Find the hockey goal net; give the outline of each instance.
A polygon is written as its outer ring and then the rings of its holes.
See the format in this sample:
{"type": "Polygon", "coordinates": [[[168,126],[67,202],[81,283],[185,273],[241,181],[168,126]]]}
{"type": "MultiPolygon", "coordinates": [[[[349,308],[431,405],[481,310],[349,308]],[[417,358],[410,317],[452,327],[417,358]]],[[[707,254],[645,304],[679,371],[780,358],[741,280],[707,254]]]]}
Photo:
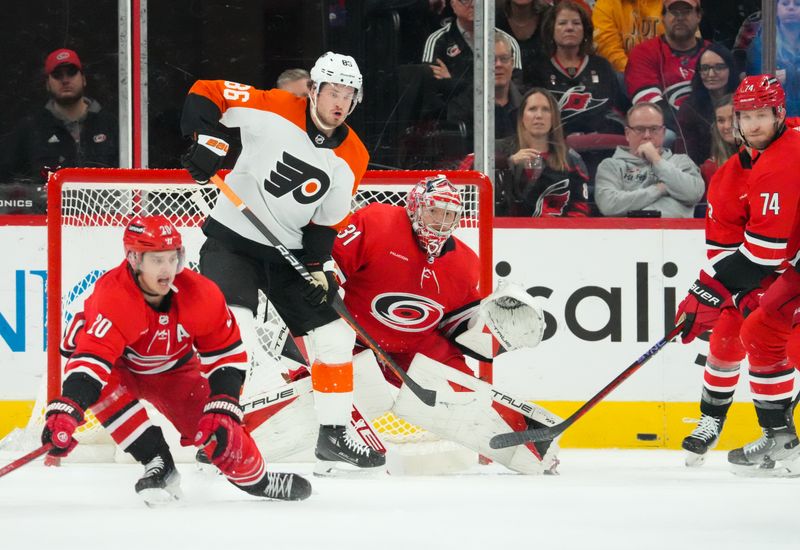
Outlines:
{"type": "MultiPolygon", "coordinates": [[[[182,234],[189,268],[197,269],[200,247],[204,239],[200,226],[217,200],[226,200],[213,185],[199,186],[182,170],[68,169],[57,172],[48,184],[48,294],[47,303],[48,335],[48,360],[45,392],[41,391],[33,412],[32,425],[41,426],[44,403],[59,394],[64,361],[59,354],[60,339],[64,328],[72,317],[82,309],[83,301],[91,294],[96,280],[107,270],[119,264],[123,257],[122,230],[134,216],[160,214],[169,218],[182,234]]],[[[352,204],[353,211],[373,202],[403,205],[408,190],[422,178],[443,173],[456,185],[462,196],[465,211],[456,235],[477,251],[482,264],[480,284],[482,293],[491,293],[492,271],[492,218],[493,204],[491,182],[481,173],[470,171],[368,171],[360,184],[352,204]]],[[[262,295],[259,336],[263,349],[271,359],[279,360],[284,341],[289,336],[284,324],[262,295]]],[[[389,414],[374,420],[374,426],[384,439],[394,442],[425,440],[424,431],[389,414]]],[[[78,429],[79,449],[89,444],[110,445],[111,441],[91,414],[87,414],[87,423],[78,429]]],[[[478,367],[481,378],[490,379],[489,364],[478,367]]],[[[27,433],[36,433],[38,429],[29,427],[27,433]]]]}

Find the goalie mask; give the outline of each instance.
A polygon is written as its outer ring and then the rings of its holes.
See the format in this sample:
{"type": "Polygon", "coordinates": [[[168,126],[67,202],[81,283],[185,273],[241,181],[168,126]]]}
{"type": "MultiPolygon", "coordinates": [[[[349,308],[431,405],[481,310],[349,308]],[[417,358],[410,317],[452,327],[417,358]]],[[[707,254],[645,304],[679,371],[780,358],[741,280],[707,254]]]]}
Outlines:
{"type": "Polygon", "coordinates": [[[185,253],[180,233],[168,219],[160,214],[155,216],[136,216],[129,224],[124,231],[123,242],[126,257],[134,271],[139,271],[141,266],[143,254],[147,252],[153,252],[178,250],[178,261],[177,274],[181,271],[184,265],[185,253]]]}
{"type": "Polygon", "coordinates": [[[462,212],[462,200],[459,192],[449,180],[441,174],[435,177],[427,178],[419,182],[409,191],[406,202],[406,209],[419,243],[429,256],[429,261],[439,256],[444,245],[458,226],[462,212]]]}

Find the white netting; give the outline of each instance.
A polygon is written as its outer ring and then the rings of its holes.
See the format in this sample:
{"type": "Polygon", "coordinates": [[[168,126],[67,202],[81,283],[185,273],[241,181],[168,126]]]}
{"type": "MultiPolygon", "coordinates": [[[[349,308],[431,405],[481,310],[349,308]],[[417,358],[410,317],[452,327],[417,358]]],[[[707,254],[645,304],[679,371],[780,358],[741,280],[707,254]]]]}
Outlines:
{"type": "MultiPolygon", "coordinates": [[[[122,230],[137,215],[165,215],[182,233],[189,269],[197,269],[200,247],[204,239],[200,227],[218,198],[219,192],[215,187],[180,182],[177,173],[174,181],[164,182],[164,171],[159,171],[159,183],[145,177],[134,179],[123,170],[109,171],[107,181],[96,182],[96,170],[91,181],[82,181],[80,177],[64,178],[60,194],[61,216],[61,242],[49,246],[60,246],[60,266],[49,265],[50,277],[59,274],[62,286],[60,311],[47,311],[51,319],[61,317],[63,328],[82,307],[83,302],[90,294],[96,281],[106,270],[119,264],[123,260],[122,230]]],[[[268,369],[273,372],[276,385],[284,382],[274,364],[280,361],[280,354],[289,332],[279,317],[262,294],[259,319],[267,319],[256,327],[263,353],[255,354],[254,362],[271,362],[268,366],[255,364],[253,368],[268,369]]],[[[384,184],[372,178],[369,184],[360,186],[353,200],[353,211],[373,202],[404,205],[406,193],[417,179],[400,186],[389,176],[384,184]]],[[[457,235],[471,246],[478,249],[479,194],[477,185],[464,185],[454,181],[461,193],[465,211],[457,235]]],[[[430,440],[430,434],[387,413],[374,421],[375,430],[392,442],[430,440]]],[[[87,423],[79,429],[77,437],[84,444],[111,444],[111,440],[100,427],[92,414],[87,414],[87,423]]],[[[38,439],[46,397],[44,387],[38,398],[26,437],[38,439]]],[[[63,369],[63,364],[49,365],[49,369],[63,369]]]]}

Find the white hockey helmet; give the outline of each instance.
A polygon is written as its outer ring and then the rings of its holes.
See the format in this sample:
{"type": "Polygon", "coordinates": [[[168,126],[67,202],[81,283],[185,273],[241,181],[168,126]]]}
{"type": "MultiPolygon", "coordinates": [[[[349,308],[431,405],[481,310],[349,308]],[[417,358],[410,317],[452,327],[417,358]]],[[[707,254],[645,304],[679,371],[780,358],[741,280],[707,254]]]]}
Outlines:
{"type": "Polygon", "coordinates": [[[338,84],[353,87],[356,93],[352,103],[350,111],[352,112],[356,105],[362,101],[363,95],[363,79],[356,62],[353,57],[328,51],[318,58],[310,72],[310,79],[313,82],[318,94],[321,83],[327,83],[338,84]]]}

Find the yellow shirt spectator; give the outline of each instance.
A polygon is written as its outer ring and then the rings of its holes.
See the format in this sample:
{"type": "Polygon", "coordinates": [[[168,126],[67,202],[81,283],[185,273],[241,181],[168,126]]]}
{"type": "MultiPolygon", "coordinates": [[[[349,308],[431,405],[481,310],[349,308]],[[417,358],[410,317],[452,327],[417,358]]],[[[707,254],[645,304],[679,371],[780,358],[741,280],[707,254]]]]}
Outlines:
{"type": "Polygon", "coordinates": [[[664,34],[661,19],[663,0],[597,0],[592,13],[592,21],[595,28],[594,37],[597,53],[608,60],[616,71],[623,72],[628,62],[628,54],[635,45],[657,35],[664,34]]]}

